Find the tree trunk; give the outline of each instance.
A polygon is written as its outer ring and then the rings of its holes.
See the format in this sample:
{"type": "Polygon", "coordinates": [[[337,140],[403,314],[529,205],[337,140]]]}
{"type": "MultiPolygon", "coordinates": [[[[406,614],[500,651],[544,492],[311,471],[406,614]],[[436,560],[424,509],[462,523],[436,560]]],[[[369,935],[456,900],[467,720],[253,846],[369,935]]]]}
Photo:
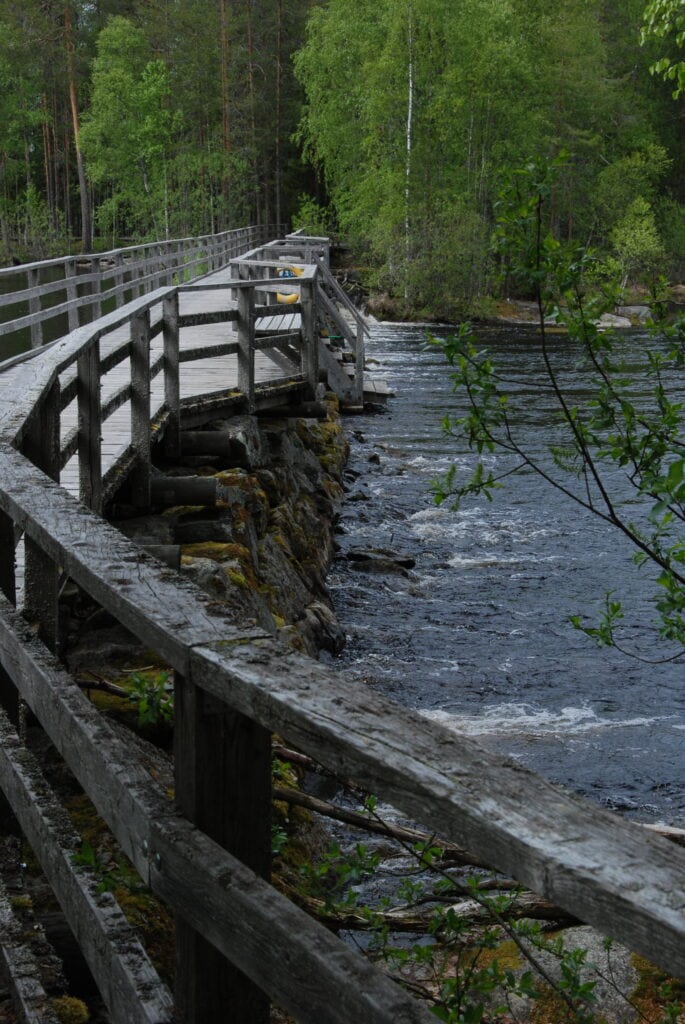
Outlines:
{"type": "Polygon", "coordinates": [[[229,63],[230,53],[229,48],[227,0],[220,0],[220,31],[221,53],[221,97],[222,119],[222,143],[224,152],[229,153],[231,149],[230,89],[230,68],[229,63]]]}
{"type": "Polygon", "coordinates": [[[282,59],[283,37],[283,5],[282,0],[277,0],[277,34],[276,57],[276,114],[275,137],[275,215],[276,223],[279,233],[282,220],[281,186],[282,180],[281,156],[282,106],[282,59]]]}
{"type": "Polygon", "coordinates": [[[56,220],[55,199],[52,184],[52,154],[51,147],[50,126],[48,113],[47,98],[44,92],[41,100],[44,118],[42,127],[45,186],[46,199],[49,211],[50,223],[53,229],[56,227],[56,220]]]}
{"type": "Polygon", "coordinates": [[[89,195],[82,152],[80,146],[80,125],[76,86],[74,54],[74,46],[70,7],[68,3],[64,6],[64,26],[69,98],[72,120],[75,152],[79,185],[82,232],[82,252],[86,253],[91,252],[93,247],[92,226],[89,195]]]}
{"type": "Polygon", "coordinates": [[[253,16],[252,11],[252,0],[246,0],[247,42],[249,99],[251,144],[252,151],[251,156],[251,181],[256,222],[260,223],[260,215],[258,166],[259,160],[257,137],[256,110],[254,50],[253,16]]]}

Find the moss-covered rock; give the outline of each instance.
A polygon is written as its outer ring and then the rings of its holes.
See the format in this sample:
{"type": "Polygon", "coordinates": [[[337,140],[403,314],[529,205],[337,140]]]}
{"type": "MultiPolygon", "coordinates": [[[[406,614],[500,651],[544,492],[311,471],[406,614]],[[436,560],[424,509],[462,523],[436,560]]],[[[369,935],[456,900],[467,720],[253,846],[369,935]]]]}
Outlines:
{"type": "Polygon", "coordinates": [[[60,1024],[86,1024],[90,1019],[90,1013],[86,1004],[80,999],[69,996],[61,996],[51,1000],[51,1006],[60,1024]]]}

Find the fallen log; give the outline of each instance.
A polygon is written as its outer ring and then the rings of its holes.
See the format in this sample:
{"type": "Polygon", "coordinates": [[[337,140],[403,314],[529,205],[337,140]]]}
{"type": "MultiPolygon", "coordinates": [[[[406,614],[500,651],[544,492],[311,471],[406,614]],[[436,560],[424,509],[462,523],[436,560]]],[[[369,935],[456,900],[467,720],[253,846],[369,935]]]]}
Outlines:
{"type": "Polygon", "coordinates": [[[288,787],[273,785],[273,799],[305,808],[330,818],[346,823],[375,834],[386,836],[412,846],[428,843],[439,848],[443,851],[442,861],[446,862],[490,869],[489,865],[474,853],[465,850],[452,843],[438,839],[423,831],[409,827],[391,824],[358,812],[352,811],[288,787]]]}
{"type": "Polygon", "coordinates": [[[387,910],[373,910],[369,913],[358,910],[330,906],[323,900],[303,893],[287,884],[283,889],[290,899],[333,931],[368,931],[387,927],[391,932],[412,933],[424,933],[429,930],[439,938],[440,930],[435,931],[434,914],[438,908],[443,912],[449,911],[466,923],[474,925],[490,925],[494,922],[528,919],[553,922],[567,926],[580,922],[557,906],[529,892],[521,892],[505,907],[498,906],[496,914],[491,914],[486,906],[471,898],[459,900],[447,906],[436,898],[434,907],[420,909],[408,905],[387,910]]]}

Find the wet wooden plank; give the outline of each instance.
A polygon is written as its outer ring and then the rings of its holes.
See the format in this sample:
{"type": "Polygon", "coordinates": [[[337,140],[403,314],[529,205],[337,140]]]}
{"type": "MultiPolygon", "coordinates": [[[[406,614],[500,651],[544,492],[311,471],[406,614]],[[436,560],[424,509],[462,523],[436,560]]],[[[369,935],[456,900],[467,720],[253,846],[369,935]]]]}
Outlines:
{"type": "Polygon", "coordinates": [[[21,925],[15,916],[4,885],[0,879],[0,968],[8,983],[18,1021],[22,1024],[59,1024],[59,1020],[51,1005],[42,983],[39,965],[30,947],[31,936],[25,936],[21,925]]]}
{"type": "Polygon", "coordinates": [[[172,1020],[173,1011],[171,998],[159,979],[144,950],[111,894],[98,892],[98,879],[88,870],[76,864],[74,857],[81,843],[67,815],[48,786],[33,757],[23,746],[4,713],[0,711],[0,784],[59,902],[94,977],[115,1024],[163,1024],[172,1020]]]}

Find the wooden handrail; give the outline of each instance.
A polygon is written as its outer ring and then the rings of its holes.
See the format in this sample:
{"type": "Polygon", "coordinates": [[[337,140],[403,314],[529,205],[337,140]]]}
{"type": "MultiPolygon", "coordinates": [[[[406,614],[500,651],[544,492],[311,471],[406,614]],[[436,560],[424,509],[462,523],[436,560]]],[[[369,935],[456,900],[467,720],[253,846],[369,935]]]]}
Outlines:
{"type": "Polygon", "coordinates": [[[79,326],[79,311],[90,309],[94,320],[100,317],[103,303],[113,302],[117,304],[140,296],[146,291],[164,284],[171,285],[174,277],[194,278],[218,269],[242,251],[253,246],[254,242],[271,236],[270,228],[252,226],[213,235],[141,244],[102,253],[53,259],[0,269],[0,287],[4,280],[25,277],[26,286],[0,295],[0,309],[28,303],[30,312],[0,323],[0,338],[15,335],[26,328],[31,330],[31,348],[43,345],[45,324],[67,315],[70,332],[79,326]],[[45,298],[60,293],[66,296],[64,300],[49,306],[44,305],[45,298]],[[47,281],[41,279],[48,271],[51,276],[57,271],[62,271],[58,279],[47,281]],[[90,266],[90,272],[78,274],[79,267],[90,266]],[[86,288],[86,294],[78,295],[78,289],[86,288]],[[105,283],[112,280],[114,284],[105,289],[105,283]]]}

